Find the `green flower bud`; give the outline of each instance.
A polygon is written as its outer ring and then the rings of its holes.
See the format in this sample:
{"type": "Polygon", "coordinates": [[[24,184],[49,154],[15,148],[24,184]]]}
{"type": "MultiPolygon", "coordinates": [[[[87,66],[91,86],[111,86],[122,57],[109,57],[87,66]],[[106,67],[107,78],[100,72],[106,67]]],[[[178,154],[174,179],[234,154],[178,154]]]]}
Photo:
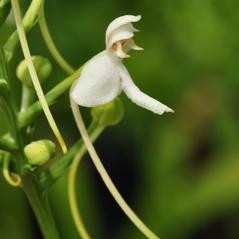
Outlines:
{"type": "Polygon", "coordinates": [[[115,100],[109,103],[95,107],[91,109],[91,114],[93,119],[98,122],[99,125],[103,127],[116,125],[117,124],[121,121],[124,115],[124,108],[122,103],[120,99],[118,98],[115,99],[115,100]]]}
{"type": "Polygon", "coordinates": [[[11,5],[10,0],[0,0],[0,26],[4,23],[6,19],[9,14],[11,7],[11,5]]]}
{"type": "MultiPolygon", "coordinates": [[[[41,83],[45,83],[44,82],[49,76],[51,72],[52,68],[50,61],[46,58],[41,56],[32,56],[32,60],[34,65],[39,79],[41,83]]],[[[22,60],[19,64],[17,68],[16,74],[19,80],[24,84],[30,88],[34,87],[33,86],[30,74],[28,70],[27,64],[25,60],[22,60]]]]}
{"type": "Polygon", "coordinates": [[[26,146],[25,145],[24,152],[30,165],[38,165],[38,166],[42,165],[52,158],[55,154],[56,147],[55,145],[52,141],[48,140],[38,140],[40,141],[36,141],[32,142],[26,146]]]}

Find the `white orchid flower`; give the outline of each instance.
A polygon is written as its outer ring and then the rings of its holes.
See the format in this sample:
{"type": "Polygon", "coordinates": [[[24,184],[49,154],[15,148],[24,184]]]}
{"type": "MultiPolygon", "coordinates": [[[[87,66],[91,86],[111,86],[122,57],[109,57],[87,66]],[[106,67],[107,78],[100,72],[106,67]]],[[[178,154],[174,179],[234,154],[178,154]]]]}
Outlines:
{"type": "Polygon", "coordinates": [[[107,103],[113,100],[123,91],[134,103],[155,113],[160,115],[166,112],[173,112],[173,110],[156,100],[142,92],[140,90],[134,83],[128,71],[122,62],[123,59],[129,57],[128,52],[130,49],[137,50],[142,50],[144,49],[136,45],[133,39],[134,35],[134,32],[137,32],[132,23],[137,22],[141,19],[141,16],[126,15],[117,18],[110,23],[106,31],[106,49],[87,62],[83,70],[81,75],[72,88],[70,94],[72,99],[79,105],[87,107],[93,107],[107,103]]]}

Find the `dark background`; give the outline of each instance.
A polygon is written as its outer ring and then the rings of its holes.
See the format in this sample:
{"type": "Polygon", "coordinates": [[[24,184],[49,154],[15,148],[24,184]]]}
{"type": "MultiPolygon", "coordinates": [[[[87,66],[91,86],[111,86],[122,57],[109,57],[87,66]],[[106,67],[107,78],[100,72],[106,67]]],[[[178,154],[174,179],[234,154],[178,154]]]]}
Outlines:
{"type": "MultiPolygon", "coordinates": [[[[138,44],[145,48],[145,52],[131,52],[132,57],[124,61],[135,82],[141,89],[174,109],[176,113],[159,116],[136,106],[122,94],[125,110],[125,117],[119,125],[107,129],[97,142],[96,147],[109,173],[127,201],[149,227],[164,239],[239,239],[239,233],[239,86],[239,0],[134,0],[108,1],[51,0],[46,2],[46,14],[50,30],[57,46],[65,58],[76,68],[104,49],[104,36],[107,25],[116,17],[127,14],[142,15],[142,20],[135,26],[142,31],[137,33],[135,39],[138,44]]],[[[109,194],[88,157],[85,158],[79,169],[78,196],[82,216],[92,238],[137,239],[144,238],[125,216],[109,194]]],[[[0,239],[20,239],[41,238],[35,219],[22,192],[7,185],[1,176],[0,181],[0,239]]],[[[62,238],[69,239],[78,238],[69,210],[67,195],[67,173],[50,190],[51,203],[62,238]]],[[[80,137],[75,125],[66,95],[52,109],[58,124],[69,146],[80,137]]],[[[37,27],[28,35],[32,53],[48,56],[53,65],[53,74],[45,86],[45,92],[66,76],[49,54],[37,27]]],[[[49,138],[55,140],[45,119],[42,115],[37,121],[34,139],[49,138]]],[[[15,95],[19,101],[20,91],[20,84],[15,77],[15,67],[23,57],[20,49],[10,68],[13,79],[15,95]]],[[[0,30],[0,45],[14,28],[10,19],[7,25],[0,30]]],[[[0,132],[4,133],[6,128],[4,115],[1,114],[0,132]]],[[[22,1],[23,10],[27,7],[30,1],[22,1]]],[[[85,110],[85,118],[89,120],[89,112],[85,110]]]]}

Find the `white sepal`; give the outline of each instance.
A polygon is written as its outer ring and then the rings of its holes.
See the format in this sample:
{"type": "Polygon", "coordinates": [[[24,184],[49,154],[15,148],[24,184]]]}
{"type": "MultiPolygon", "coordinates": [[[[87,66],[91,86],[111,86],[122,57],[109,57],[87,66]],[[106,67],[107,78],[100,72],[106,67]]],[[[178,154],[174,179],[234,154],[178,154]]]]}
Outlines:
{"type": "Polygon", "coordinates": [[[114,62],[114,58],[104,51],[94,57],[85,65],[80,77],[72,87],[71,90],[70,95],[75,102],[79,105],[88,107],[92,107],[104,104],[109,102],[113,100],[117,96],[121,93],[122,88],[121,87],[120,76],[117,67],[116,62],[114,62]]]}
{"type": "Polygon", "coordinates": [[[121,63],[117,65],[120,73],[122,84],[122,88],[125,93],[134,103],[155,113],[161,115],[165,112],[174,112],[172,109],[163,104],[151,97],[140,91],[140,90],[134,83],[130,75],[125,66],[121,63]]]}

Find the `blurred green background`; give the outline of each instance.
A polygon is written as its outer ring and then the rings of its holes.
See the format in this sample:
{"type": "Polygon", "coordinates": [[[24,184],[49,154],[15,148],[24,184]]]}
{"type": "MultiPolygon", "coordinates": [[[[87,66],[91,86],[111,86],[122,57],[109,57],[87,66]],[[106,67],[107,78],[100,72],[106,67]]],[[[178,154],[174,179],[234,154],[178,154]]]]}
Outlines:
{"type": "MultiPolygon", "coordinates": [[[[69,0],[46,0],[46,14],[50,30],[58,48],[69,62],[76,68],[93,56],[104,49],[104,36],[107,25],[116,17],[127,14],[141,14],[143,18],[136,26],[140,30],[135,39],[138,44],[145,48],[145,52],[131,52],[132,57],[124,61],[136,84],[145,92],[158,99],[175,110],[175,114],[155,115],[133,104],[122,94],[126,114],[121,124],[106,130],[96,143],[97,150],[102,157],[105,166],[124,197],[147,225],[163,239],[239,239],[239,107],[239,0],[111,0],[93,0],[89,1],[69,0]]],[[[89,158],[86,157],[79,169],[78,192],[79,204],[85,224],[93,238],[134,239],[144,238],[140,233],[128,220],[116,204],[102,182],[89,158]]],[[[1,175],[0,182],[0,239],[40,239],[41,236],[32,212],[22,192],[7,185],[1,175]]],[[[67,195],[67,173],[50,190],[51,203],[59,230],[63,239],[74,239],[78,238],[69,210],[67,195]]],[[[79,137],[70,109],[67,93],[52,109],[61,130],[69,145],[73,144],[79,137]]],[[[29,35],[32,54],[40,54],[49,57],[53,64],[53,73],[45,88],[45,92],[65,77],[65,73],[57,66],[47,50],[36,26],[29,35]]],[[[45,119],[42,115],[37,121],[34,139],[47,138],[54,138],[45,119]]],[[[12,79],[15,95],[18,100],[20,95],[20,84],[15,77],[15,67],[23,57],[19,48],[11,67],[12,79]]],[[[9,22],[0,31],[0,44],[2,44],[15,27],[9,22]]],[[[6,120],[1,113],[0,134],[7,130],[6,120]]],[[[23,10],[28,6],[29,0],[22,2],[23,10]]],[[[85,109],[85,118],[89,118],[89,110],[85,109]]]]}

